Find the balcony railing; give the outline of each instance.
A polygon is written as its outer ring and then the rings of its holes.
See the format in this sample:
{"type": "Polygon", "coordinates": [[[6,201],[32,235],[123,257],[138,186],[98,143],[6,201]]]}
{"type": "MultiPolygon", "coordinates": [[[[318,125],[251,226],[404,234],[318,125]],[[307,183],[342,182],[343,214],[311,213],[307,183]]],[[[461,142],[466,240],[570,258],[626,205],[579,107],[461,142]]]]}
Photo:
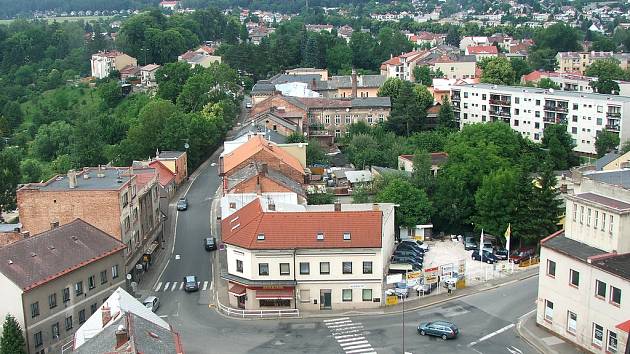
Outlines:
{"type": "Polygon", "coordinates": [[[545,122],[552,123],[556,123],[556,118],[554,117],[543,117],[543,121],[545,122]]]}
{"type": "Polygon", "coordinates": [[[490,99],[489,102],[491,105],[495,105],[510,106],[511,104],[509,100],[502,100],[494,99],[490,99]]]}
{"type": "Polygon", "coordinates": [[[496,116],[509,117],[511,116],[510,112],[506,111],[492,111],[491,110],[490,115],[496,116]]]}
{"type": "Polygon", "coordinates": [[[549,111],[564,112],[568,112],[568,107],[561,106],[545,105],[544,108],[544,110],[549,111]]]}
{"type": "Polygon", "coordinates": [[[621,113],[619,112],[607,112],[606,115],[608,117],[615,118],[619,118],[621,117],[621,113]]]}
{"type": "Polygon", "coordinates": [[[457,94],[453,94],[451,98],[452,101],[459,101],[461,100],[461,96],[459,94],[455,95],[457,94]]]}
{"type": "Polygon", "coordinates": [[[619,130],[619,125],[617,124],[608,124],[604,127],[608,130],[615,131],[619,131],[620,129],[619,130]]]}

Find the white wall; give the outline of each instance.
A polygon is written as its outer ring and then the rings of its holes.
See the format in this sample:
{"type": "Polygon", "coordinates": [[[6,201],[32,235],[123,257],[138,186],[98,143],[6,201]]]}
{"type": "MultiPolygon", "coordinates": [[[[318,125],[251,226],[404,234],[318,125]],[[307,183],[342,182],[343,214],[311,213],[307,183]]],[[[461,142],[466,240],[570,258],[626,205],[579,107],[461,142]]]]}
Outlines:
{"type": "Polygon", "coordinates": [[[2,289],[2,301],[0,301],[0,316],[3,322],[6,315],[10,314],[15,317],[21,328],[24,330],[25,324],[22,296],[22,290],[2,273],[0,273],[0,289],[2,289]]]}
{"type": "Polygon", "coordinates": [[[270,200],[274,202],[278,210],[281,210],[283,204],[296,205],[298,204],[298,198],[296,193],[288,192],[270,192],[268,193],[263,193],[259,195],[255,193],[247,193],[227,194],[221,198],[221,213],[222,219],[226,218],[252,201],[260,196],[263,205],[268,205],[270,200]],[[235,208],[230,208],[230,203],[236,203],[235,208]]]}

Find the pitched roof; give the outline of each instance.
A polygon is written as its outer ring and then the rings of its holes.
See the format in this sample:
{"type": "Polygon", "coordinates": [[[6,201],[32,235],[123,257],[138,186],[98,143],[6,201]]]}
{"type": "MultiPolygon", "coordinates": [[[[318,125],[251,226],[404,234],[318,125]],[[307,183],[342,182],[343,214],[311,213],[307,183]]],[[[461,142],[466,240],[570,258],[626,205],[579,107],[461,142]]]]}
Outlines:
{"type": "Polygon", "coordinates": [[[498,50],[497,47],[491,45],[489,46],[468,46],[466,50],[468,54],[498,54],[498,50]]]}
{"type": "Polygon", "coordinates": [[[274,157],[303,175],[305,174],[304,169],[296,158],[275,144],[266,140],[261,135],[254,135],[246,142],[233,151],[223,156],[223,172],[227,173],[259,152],[264,151],[274,156],[274,157]]]}
{"type": "Polygon", "coordinates": [[[567,196],[571,199],[575,199],[587,201],[614,209],[620,212],[630,212],[630,203],[623,202],[623,201],[611,198],[601,195],[588,192],[590,193],[585,193],[577,194],[573,196],[567,196]]]}
{"type": "Polygon", "coordinates": [[[595,164],[595,169],[598,170],[603,170],[604,167],[610,163],[618,158],[621,154],[615,151],[612,151],[607,153],[596,161],[595,164]]]}
{"type": "Polygon", "coordinates": [[[231,190],[240,184],[257,176],[264,176],[281,185],[295,193],[302,196],[305,196],[305,192],[301,184],[295,181],[281,173],[271,168],[267,168],[267,173],[263,172],[263,165],[260,161],[255,163],[249,164],[233,173],[228,180],[228,189],[231,190]]]}
{"type": "Polygon", "coordinates": [[[330,248],[381,248],[382,239],[382,211],[341,211],[285,212],[263,211],[260,200],[256,199],[222,221],[222,236],[225,243],[248,249],[307,249],[330,248]],[[344,233],[350,233],[350,240],[344,240],[344,233]],[[317,240],[319,233],[323,234],[323,239],[317,240]],[[264,235],[264,240],[259,240],[259,235],[264,235]]]}
{"type": "Polygon", "coordinates": [[[158,181],[161,186],[164,187],[171,183],[175,181],[175,173],[173,172],[160,161],[156,160],[149,163],[149,166],[157,170],[158,177],[158,181]]]}
{"type": "Polygon", "coordinates": [[[161,66],[158,64],[149,64],[140,68],[143,71],[153,71],[159,69],[161,66]]]}
{"type": "Polygon", "coordinates": [[[589,246],[583,243],[566,237],[563,230],[541,241],[541,246],[547,247],[564,254],[570,257],[575,258],[584,262],[590,257],[606,254],[607,252],[597,248],[589,246]]]}
{"type": "Polygon", "coordinates": [[[155,169],[153,168],[134,168],[133,171],[134,175],[136,175],[136,189],[139,191],[149,182],[155,177],[157,173],[155,169]]]}
{"type": "Polygon", "coordinates": [[[95,227],[80,219],[76,219],[72,222],[16,242],[0,248],[0,272],[23,290],[28,291],[38,286],[46,283],[86,265],[125,249],[125,245],[115,238],[95,227]]]}
{"type": "Polygon", "coordinates": [[[630,281],[630,253],[625,254],[614,254],[608,257],[597,257],[597,259],[592,259],[591,264],[596,267],[620,277],[630,281]]]}

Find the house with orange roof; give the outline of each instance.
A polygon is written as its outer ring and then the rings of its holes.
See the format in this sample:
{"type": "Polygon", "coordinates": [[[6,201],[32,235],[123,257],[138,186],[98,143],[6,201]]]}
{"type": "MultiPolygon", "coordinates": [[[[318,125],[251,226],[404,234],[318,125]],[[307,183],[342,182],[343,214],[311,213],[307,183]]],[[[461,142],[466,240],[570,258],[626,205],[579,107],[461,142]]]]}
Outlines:
{"type": "Polygon", "coordinates": [[[412,52],[404,53],[395,57],[392,56],[390,59],[382,63],[380,67],[380,74],[386,76],[387,78],[396,77],[402,79],[402,80],[413,81],[413,71],[417,61],[427,54],[427,51],[410,51],[412,52]]]}
{"type": "Polygon", "coordinates": [[[221,222],[223,241],[226,247],[228,270],[220,277],[228,283],[229,306],[243,309],[264,309],[293,308],[310,311],[372,308],[384,306],[383,280],[394,245],[394,205],[390,203],[374,204],[344,204],[305,206],[288,211],[282,210],[274,203],[265,204],[260,199],[256,199],[221,222]]]}
{"type": "Polygon", "coordinates": [[[113,51],[108,51],[95,53],[91,57],[91,76],[100,79],[107,78],[113,71],[120,71],[124,68],[129,66],[132,67],[137,67],[137,60],[134,58],[124,53],[115,50],[113,51]]]}
{"type": "Polygon", "coordinates": [[[466,48],[465,53],[467,55],[474,55],[477,62],[485,58],[494,57],[498,57],[498,47],[491,45],[482,45],[478,46],[470,46],[466,48]]]}

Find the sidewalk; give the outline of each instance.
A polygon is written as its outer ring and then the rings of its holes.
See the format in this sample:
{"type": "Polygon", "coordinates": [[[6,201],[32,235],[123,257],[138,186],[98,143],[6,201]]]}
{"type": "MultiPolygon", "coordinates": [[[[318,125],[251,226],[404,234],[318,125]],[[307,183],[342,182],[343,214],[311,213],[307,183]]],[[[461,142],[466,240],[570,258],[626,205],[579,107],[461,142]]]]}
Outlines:
{"type": "Polygon", "coordinates": [[[547,330],[537,325],[536,320],[536,311],[532,311],[519,319],[516,328],[517,333],[527,342],[541,353],[550,354],[563,354],[586,353],[587,352],[576,346],[563,340],[563,339],[554,335],[547,330]]]}

